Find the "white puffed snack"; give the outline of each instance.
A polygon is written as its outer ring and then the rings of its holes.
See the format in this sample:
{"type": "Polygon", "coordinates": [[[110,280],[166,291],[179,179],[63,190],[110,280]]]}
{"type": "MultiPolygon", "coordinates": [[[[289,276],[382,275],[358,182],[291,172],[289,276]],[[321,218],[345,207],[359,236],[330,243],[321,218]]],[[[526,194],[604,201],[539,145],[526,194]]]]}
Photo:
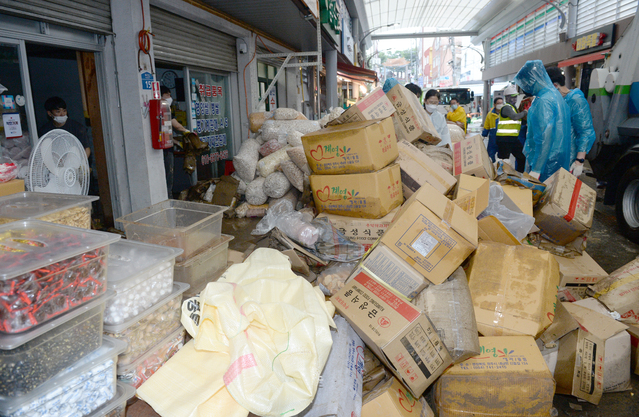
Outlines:
{"type": "Polygon", "coordinates": [[[279,150],[260,160],[257,165],[257,168],[260,176],[265,178],[272,173],[279,169],[282,161],[289,159],[287,152],[288,146],[287,146],[279,150]]]}
{"type": "Polygon", "coordinates": [[[261,144],[257,141],[253,139],[249,139],[242,143],[240,150],[233,160],[234,167],[241,179],[248,183],[248,182],[253,181],[257,164],[259,159],[259,151],[261,144]]]}
{"type": "Polygon", "coordinates": [[[285,175],[281,172],[277,171],[272,173],[265,179],[263,187],[265,193],[268,197],[275,198],[279,198],[284,196],[288,192],[291,187],[291,184],[285,175]]]}
{"type": "Polygon", "coordinates": [[[291,159],[285,161],[281,162],[280,166],[283,172],[286,177],[295,188],[301,192],[303,192],[304,174],[291,159]]]}
{"type": "Polygon", "coordinates": [[[293,131],[297,131],[303,134],[310,133],[321,129],[320,125],[318,121],[302,120],[266,120],[262,126],[261,131],[263,140],[268,141],[274,139],[280,139],[281,136],[285,141],[289,132],[293,131]]]}
{"type": "Polygon", "coordinates": [[[303,147],[299,146],[300,147],[295,147],[287,149],[287,153],[289,157],[302,172],[307,175],[310,175],[311,173],[310,167],[307,160],[303,147]]]}
{"type": "Polygon", "coordinates": [[[243,180],[240,177],[236,172],[233,172],[230,176],[239,181],[239,183],[237,191],[238,194],[243,195],[245,194],[247,186],[247,183],[243,180]]]}
{"type": "Polygon", "coordinates": [[[273,113],[273,118],[276,120],[294,120],[301,114],[297,110],[289,108],[277,108],[273,113]]]}
{"type": "Polygon", "coordinates": [[[288,133],[287,138],[287,142],[291,147],[303,146],[301,138],[304,135],[300,132],[296,131],[292,131],[288,133]]]}
{"type": "Polygon", "coordinates": [[[259,150],[259,153],[264,157],[265,157],[279,150],[283,147],[278,140],[270,140],[262,145],[259,150]]]}
{"type": "Polygon", "coordinates": [[[259,177],[251,182],[247,184],[247,188],[246,190],[245,197],[248,203],[252,205],[259,205],[263,204],[267,201],[268,197],[265,193],[263,187],[265,179],[264,177],[259,177]]]}

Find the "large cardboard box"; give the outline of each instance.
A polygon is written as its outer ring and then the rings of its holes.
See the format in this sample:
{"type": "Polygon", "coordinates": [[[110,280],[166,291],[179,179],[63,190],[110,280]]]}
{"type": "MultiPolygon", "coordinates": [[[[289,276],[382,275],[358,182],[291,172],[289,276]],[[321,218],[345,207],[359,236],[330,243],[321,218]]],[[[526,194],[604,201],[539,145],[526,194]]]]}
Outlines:
{"type": "Polygon", "coordinates": [[[483,138],[478,135],[453,144],[453,173],[456,177],[463,174],[480,177],[491,180],[495,178],[495,170],[492,162],[483,143],[483,138]]]}
{"type": "Polygon", "coordinates": [[[621,321],[628,324],[639,324],[639,259],[636,259],[614,271],[607,277],[600,280],[595,284],[589,286],[588,293],[601,302],[612,311],[618,312],[621,316],[621,321]]]}
{"type": "Polygon", "coordinates": [[[457,180],[451,175],[439,164],[425,154],[409,142],[401,139],[398,143],[399,156],[396,162],[400,165],[402,178],[404,197],[408,198],[424,184],[428,183],[444,195],[448,194],[452,187],[456,184],[457,180]]]}
{"type": "Polygon", "coordinates": [[[397,140],[391,117],[380,120],[373,120],[328,127],[302,136],[302,141],[307,160],[312,171],[316,174],[337,174],[362,173],[376,171],[392,163],[398,156],[397,140]]]}
{"type": "Polygon", "coordinates": [[[557,384],[556,393],[572,395],[597,405],[604,390],[604,381],[606,348],[606,341],[617,334],[626,330],[627,326],[605,315],[575,303],[562,302],[557,304],[556,312],[553,323],[541,336],[542,343],[549,344],[556,342],[559,346],[557,364],[554,375],[557,384]]]}
{"type": "Polygon", "coordinates": [[[4,183],[0,183],[0,197],[9,195],[25,191],[25,187],[24,180],[20,179],[14,179],[4,183]]]}
{"type": "Polygon", "coordinates": [[[398,164],[394,164],[373,173],[338,175],[310,175],[310,185],[317,211],[347,216],[374,219],[380,219],[402,204],[403,199],[400,168],[398,164]]]}
{"type": "Polygon", "coordinates": [[[477,220],[468,214],[428,184],[424,184],[421,188],[408,199],[397,214],[394,220],[380,240],[384,244],[432,283],[438,284],[446,280],[477,246],[477,220]]]}
{"type": "Polygon", "coordinates": [[[458,182],[454,202],[468,213],[474,217],[478,217],[487,207],[489,202],[489,189],[490,181],[480,177],[475,177],[463,174],[458,176],[458,182]]]}
{"type": "Polygon", "coordinates": [[[323,213],[316,217],[324,217],[328,218],[332,225],[336,228],[350,240],[363,245],[367,251],[384,233],[392,221],[399,208],[395,208],[385,216],[379,219],[371,219],[359,218],[323,213]]]}
{"type": "Polygon", "coordinates": [[[412,393],[415,398],[419,397],[444,371],[452,363],[452,359],[427,316],[409,302],[403,300],[363,271],[344,286],[341,291],[330,298],[337,310],[351,325],[373,353],[378,357],[412,393]]]}
{"type": "Polygon", "coordinates": [[[535,222],[544,237],[553,243],[560,245],[565,245],[587,232],[591,228],[596,200],[596,192],[567,171],[562,168],[545,181],[546,188],[534,211],[535,222]]]}
{"type": "Polygon", "coordinates": [[[515,246],[489,242],[481,242],[469,262],[467,272],[479,332],[485,336],[529,335],[537,338],[551,323],[556,301],[557,287],[559,283],[559,267],[553,256],[549,253],[530,246],[515,246]]]}
{"type": "Polygon", "coordinates": [[[469,416],[496,417],[546,417],[551,415],[555,386],[553,378],[533,338],[529,336],[507,336],[503,337],[479,337],[481,353],[446,370],[434,386],[434,398],[439,417],[465,417],[469,416]]]}
{"type": "Polygon", "coordinates": [[[415,95],[403,86],[398,84],[388,91],[387,96],[397,111],[392,115],[397,133],[398,139],[404,139],[410,142],[420,140],[435,145],[441,142],[441,138],[429,116],[415,95]]]}
{"type": "Polygon", "coordinates": [[[567,287],[574,291],[582,297],[585,296],[588,286],[594,284],[609,276],[590,255],[584,251],[582,256],[577,256],[573,258],[568,258],[560,256],[554,255],[559,265],[561,279],[559,284],[560,288],[567,287]]]}
{"type": "Polygon", "coordinates": [[[391,378],[377,387],[365,397],[362,407],[362,412],[361,417],[434,417],[434,414],[426,402],[413,397],[409,391],[405,389],[397,379],[391,378]]]}
{"type": "Polygon", "coordinates": [[[381,119],[389,117],[395,112],[395,108],[389,100],[381,87],[377,87],[364,98],[350,107],[336,119],[328,123],[329,126],[339,125],[340,124],[357,122],[376,119],[381,119]]]}

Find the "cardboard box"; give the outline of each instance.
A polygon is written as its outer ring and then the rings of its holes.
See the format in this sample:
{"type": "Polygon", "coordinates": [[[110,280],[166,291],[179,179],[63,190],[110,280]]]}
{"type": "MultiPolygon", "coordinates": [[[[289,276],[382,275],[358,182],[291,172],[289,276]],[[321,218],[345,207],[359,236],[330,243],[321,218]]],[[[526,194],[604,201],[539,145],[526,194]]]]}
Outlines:
{"type": "Polygon", "coordinates": [[[618,312],[621,316],[621,321],[628,324],[639,324],[639,259],[636,259],[614,271],[607,277],[600,280],[595,284],[589,286],[588,293],[601,302],[610,310],[618,312]]]}
{"type": "Polygon", "coordinates": [[[367,251],[384,233],[392,221],[399,208],[395,208],[385,216],[379,219],[366,219],[323,213],[316,217],[324,217],[328,218],[332,225],[336,228],[350,240],[363,245],[367,251]]]}
{"type": "Polygon", "coordinates": [[[513,417],[546,417],[551,415],[555,386],[553,378],[533,338],[529,336],[507,336],[505,337],[479,337],[481,353],[446,370],[434,386],[434,398],[439,417],[491,416],[498,417],[508,416],[513,417]]]}
{"type": "Polygon", "coordinates": [[[533,216],[533,194],[532,190],[518,187],[511,185],[505,184],[501,184],[504,192],[518,207],[522,212],[530,216],[533,216]]]}
{"type": "Polygon", "coordinates": [[[635,325],[630,325],[627,330],[631,337],[631,368],[634,374],[639,375],[639,326],[635,325]]]}
{"type": "Polygon", "coordinates": [[[551,323],[559,280],[559,267],[553,256],[549,253],[530,246],[514,246],[490,242],[481,242],[469,261],[467,272],[479,333],[486,336],[529,335],[537,338],[551,323]]]}
{"type": "Polygon", "coordinates": [[[382,87],[378,87],[372,91],[367,96],[350,107],[336,119],[327,124],[330,126],[376,119],[381,119],[389,117],[395,112],[395,108],[391,103],[383,91],[382,87]]]}
{"type": "Polygon", "coordinates": [[[458,182],[454,202],[468,213],[474,217],[478,217],[487,207],[489,202],[489,187],[490,183],[488,179],[461,174],[458,178],[458,182]]]}
{"type": "Polygon", "coordinates": [[[446,280],[477,246],[477,220],[468,214],[428,184],[424,184],[421,188],[408,199],[397,214],[394,220],[380,240],[384,244],[432,283],[438,284],[446,280]]]}
{"type": "Polygon", "coordinates": [[[584,297],[588,286],[594,284],[609,276],[592,258],[589,254],[584,251],[582,256],[576,256],[573,259],[555,255],[554,256],[559,265],[561,277],[559,287],[567,287],[576,292],[582,297],[584,297]]]}
{"type": "Polygon", "coordinates": [[[478,221],[478,235],[480,240],[483,241],[500,243],[508,245],[522,245],[517,239],[503,224],[503,223],[493,216],[486,216],[479,220],[478,221]]]}
{"type": "Polygon", "coordinates": [[[545,181],[546,188],[534,211],[535,223],[541,231],[543,237],[558,245],[565,245],[587,232],[591,228],[596,200],[596,192],[567,171],[562,168],[545,181]]]}
{"type": "Polygon", "coordinates": [[[393,162],[398,157],[397,140],[393,124],[390,118],[379,120],[373,120],[328,127],[302,136],[302,141],[307,160],[313,173],[318,174],[342,174],[372,172],[383,168],[393,162]]]}
{"type": "Polygon", "coordinates": [[[395,164],[372,173],[340,175],[310,175],[310,181],[311,189],[316,207],[319,212],[324,212],[352,217],[378,219],[383,217],[402,204],[403,199],[400,169],[399,164],[395,164]]]}
{"type": "Polygon", "coordinates": [[[533,198],[533,207],[539,201],[547,185],[532,177],[526,173],[520,173],[507,163],[500,162],[497,165],[497,171],[499,176],[495,179],[504,185],[511,185],[517,187],[531,190],[533,198]]]}
{"type": "Polygon", "coordinates": [[[453,144],[453,173],[456,177],[463,174],[479,177],[491,180],[495,178],[495,170],[492,162],[483,143],[483,138],[479,135],[477,135],[459,142],[453,144]]]}
{"type": "Polygon", "coordinates": [[[415,398],[419,397],[444,371],[453,361],[429,319],[417,308],[394,294],[380,283],[362,271],[336,294],[331,299],[337,310],[351,325],[373,353],[378,357],[412,393],[415,398]]]}
{"type": "Polygon", "coordinates": [[[425,288],[430,285],[429,281],[413,268],[405,261],[398,256],[384,244],[377,244],[366,256],[349,278],[357,276],[360,272],[364,271],[370,276],[385,284],[398,294],[410,300],[414,298],[425,288]]]}
{"type": "Polygon", "coordinates": [[[559,346],[557,364],[554,376],[557,384],[556,393],[572,395],[597,405],[604,390],[605,354],[606,340],[627,329],[625,325],[607,316],[585,307],[572,303],[562,302],[558,303],[553,323],[541,336],[542,342],[546,344],[557,342],[559,346]]]}
{"type": "Polygon", "coordinates": [[[397,133],[398,139],[404,139],[410,142],[420,140],[435,145],[441,142],[441,138],[429,116],[413,92],[398,84],[393,87],[387,94],[390,101],[397,111],[392,115],[397,133]]]}
{"type": "Polygon", "coordinates": [[[365,397],[362,407],[361,417],[430,417],[434,415],[428,404],[413,397],[409,391],[405,389],[397,379],[392,378],[377,387],[365,397]],[[426,411],[423,407],[427,407],[426,411]]]}
{"type": "Polygon", "coordinates": [[[444,169],[440,164],[436,162],[406,140],[400,140],[398,143],[399,156],[396,162],[400,165],[402,178],[404,197],[408,198],[424,184],[428,183],[445,196],[451,189],[456,184],[457,180],[444,169]]]}
{"type": "Polygon", "coordinates": [[[0,183],[0,197],[9,195],[25,191],[25,185],[23,179],[14,179],[4,183],[0,183]]]}

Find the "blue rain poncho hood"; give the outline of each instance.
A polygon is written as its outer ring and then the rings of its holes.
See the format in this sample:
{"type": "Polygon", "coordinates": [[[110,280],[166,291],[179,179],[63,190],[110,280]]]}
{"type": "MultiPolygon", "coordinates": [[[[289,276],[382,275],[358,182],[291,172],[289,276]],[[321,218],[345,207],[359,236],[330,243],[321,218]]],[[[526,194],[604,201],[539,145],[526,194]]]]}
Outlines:
{"type": "Polygon", "coordinates": [[[515,82],[524,92],[536,96],[528,112],[527,121],[528,127],[526,143],[524,149],[528,170],[540,173],[540,180],[543,181],[562,167],[568,171],[571,163],[571,134],[570,111],[564,99],[554,86],[549,77],[542,62],[538,60],[526,62],[515,77],[515,82]]]}

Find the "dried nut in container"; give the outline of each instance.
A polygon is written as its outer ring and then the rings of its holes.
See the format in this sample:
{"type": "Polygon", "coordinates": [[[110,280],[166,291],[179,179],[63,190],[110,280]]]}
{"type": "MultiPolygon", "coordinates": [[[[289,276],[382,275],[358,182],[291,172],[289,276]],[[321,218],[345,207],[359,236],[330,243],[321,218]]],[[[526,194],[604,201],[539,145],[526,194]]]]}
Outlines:
{"type": "Polygon", "coordinates": [[[72,208],[53,213],[39,218],[39,220],[64,225],[87,229],[91,229],[91,219],[90,210],[86,207],[74,207],[72,208]]]}

